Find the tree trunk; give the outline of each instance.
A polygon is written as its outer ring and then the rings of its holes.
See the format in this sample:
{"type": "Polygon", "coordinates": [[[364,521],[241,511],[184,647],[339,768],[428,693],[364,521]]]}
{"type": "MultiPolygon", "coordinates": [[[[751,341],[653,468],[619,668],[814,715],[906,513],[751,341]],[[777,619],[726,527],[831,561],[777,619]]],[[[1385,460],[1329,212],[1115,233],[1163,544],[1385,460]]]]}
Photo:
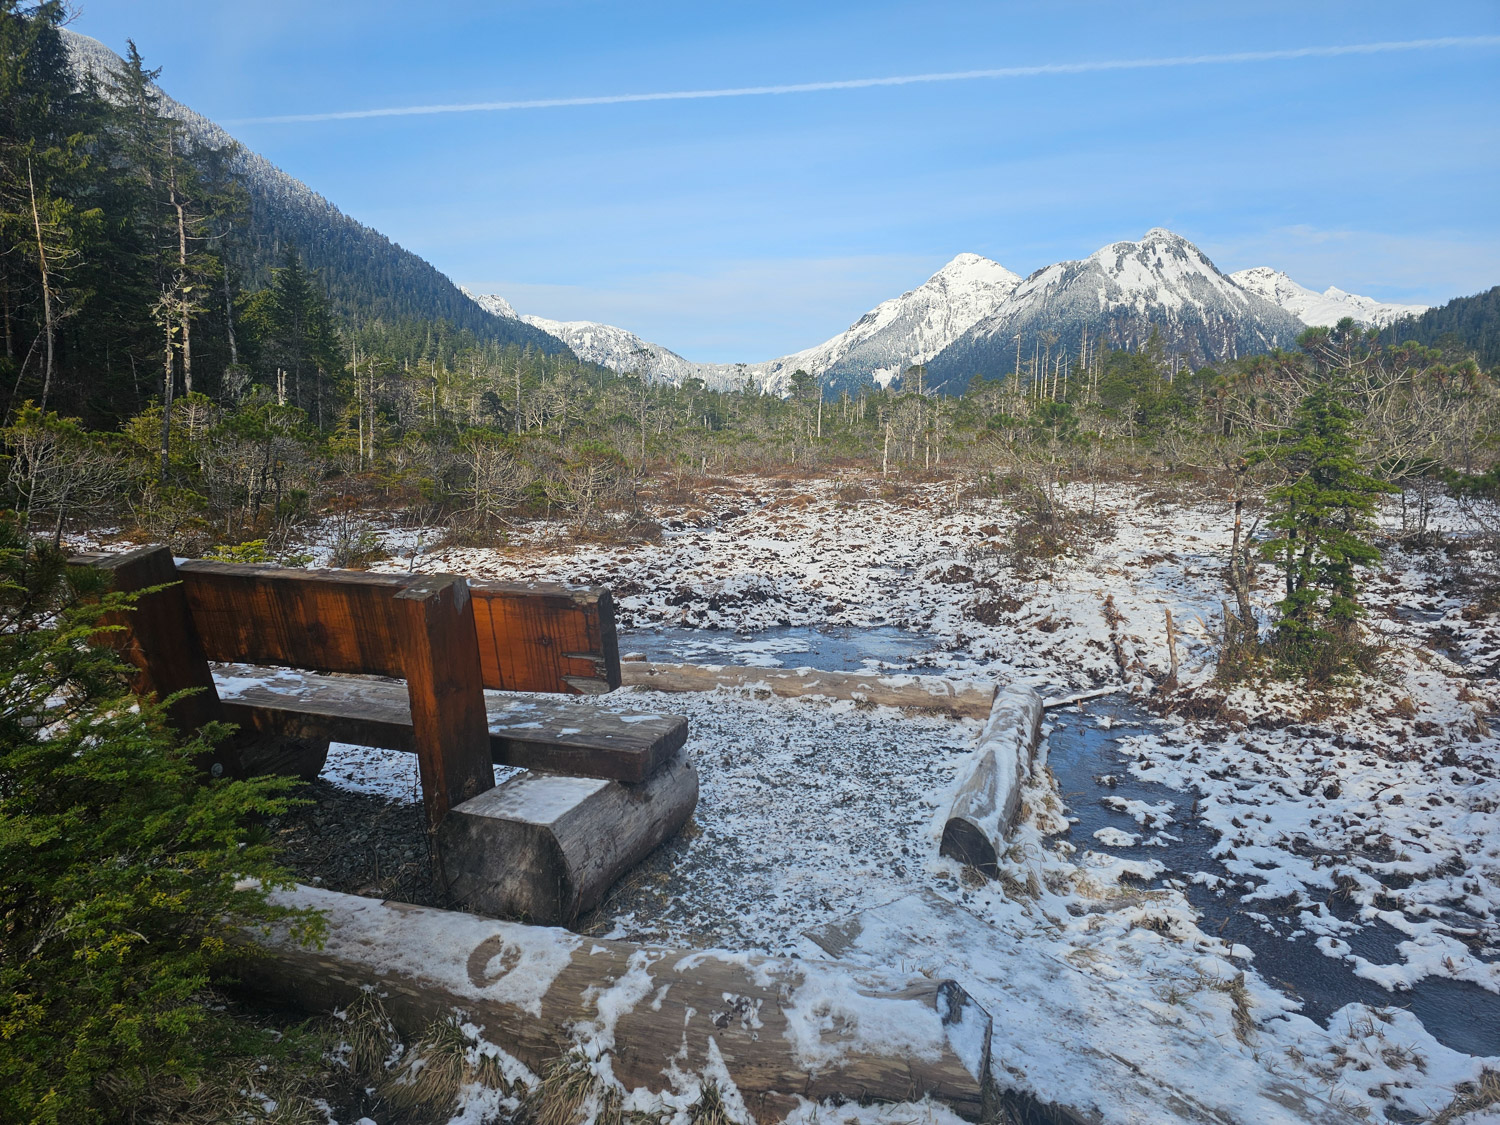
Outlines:
{"type": "Polygon", "coordinates": [[[31,163],[29,158],[27,164],[31,206],[37,245],[44,311],[45,353],[44,379],[40,403],[41,410],[45,414],[54,368],[55,327],[49,266],[37,202],[31,163]]]}
{"type": "Polygon", "coordinates": [[[169,311],[164,308],[163,321],[165,332],[163,397],[163,409],[160,451],[160,479],[164,482],[168,479],[169,468],[170,431],[174,389],[173,354],[173,321],[169,311]]]}

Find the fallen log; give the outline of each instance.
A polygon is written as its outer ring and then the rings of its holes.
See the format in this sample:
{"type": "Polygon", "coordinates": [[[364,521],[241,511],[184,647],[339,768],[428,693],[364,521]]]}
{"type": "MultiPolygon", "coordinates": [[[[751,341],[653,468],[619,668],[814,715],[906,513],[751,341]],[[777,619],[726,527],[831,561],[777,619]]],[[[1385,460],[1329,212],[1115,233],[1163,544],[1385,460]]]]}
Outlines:
{"type": "Polygon", "coordinates": [[[971,683],[935,676],[841,672],[802,668],[790,669],[626,661],[621,664],[621,685],[666,692],[700,692],[721,688],[764,692],[785,697],[819,696],[865,704],[940,713],[956,717],[987,718],[995,695],[994,685],[971,683]]]}
{"type": "Polygon", "coordinates": [[[436,836],[452,901],[485,914],[519,918],[546,925],[571,925],[581,913],[600,903],[612,885],[668,838],[674,836],[693,814],[698,798],[698,775],[683,748],[639,785],[595,778],[528,772],[508,780],[450,810],[436,836]]]}
{"type": "Polygon", "coordinates": [[[940,854],[973,866],[989,876],[998,873],[998,859],[1019,808],[1021,786],[1029,775],[1032,758],[1039,739],[1043,705],[1040,697],[1028,689],[1008,689],[997,692],[989,719],[961,773],[962,778],[942,834],[940,854]]]}
{"type": "Polygon", "coordinates": [[[1135,1123],[1154,1125],[1354,1125],[1355,1117],[1236,1043],[1234,1035],[1205,1025],[1167,1004],[1153,1003],[1096,973],[1079,968],[1042,943],[1027,942],[931,891],[924,891],[807,931],[808,955],[835,957],[843,964],[899,964],[957,982],[994,1016],[992,1047],[998,1090],[994,1100],[1016,1120],[1076,1125],[1135,1123]]]}
{"type": "Polygon", "coordinates": [[[644,946],[298,886],[272,896],[283,905],[320,908],[328,921],[324,949],[301,947],[282,930],[252,937],[265,955],[246,959],[241,982],[255,991],[315,1012],[346,1005],[364,988],[375,989],[400,1030],[409,1037],[458,1010],[489,1040],[537,1070],[578,1045],[591,1054],[610,1054],[613,1073],[627,1089],[667,1090],[669,1071],[697,1073],[720,1063],[760,1122],[779,1120],[803,1098],[899,1102],[930,1095],[975,1120],[985,1112],[989,1086],[990,1016],[949,980],[823,962],[644,946]]]}

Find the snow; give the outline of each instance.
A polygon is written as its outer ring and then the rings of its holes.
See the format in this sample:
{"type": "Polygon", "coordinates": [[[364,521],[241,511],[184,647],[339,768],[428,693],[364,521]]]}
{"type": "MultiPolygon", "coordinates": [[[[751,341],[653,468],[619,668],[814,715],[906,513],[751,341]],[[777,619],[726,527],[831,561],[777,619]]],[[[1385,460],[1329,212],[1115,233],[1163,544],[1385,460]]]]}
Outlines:
{"type": "MultiPolygon", "coordinates": [[[[694,829],[652,856],[589,923],[600,936],[791,953],[804,930],[932,890],[1032,951],[1086,970],[1135,1005],[1207,1029],[1237,1073],[1277,1075],[1355,1107],[1430,1115],[1497,1058],[1466,1056],[1439,1043],[1411,1013],[1349,1005],[1326,1027],[1298,1013],[1298,1002],[1257,972],[1248,948],[1205,929],[1180,885],[1140,888],[1165,870],[1149,856],[1188,827],[1212,829],[1225,873],[1183,873],[1206,887],[1238,880],[1253,911],[1296,896],[1288,916],[1311,944],[1385,987],[1419,989],[1432,978],[1498,992],[1493,932],[1500,903],[1500,744],[1484,720],[1500,710],[1494,678],[1474,674],[1500,658],[1500,618],[1477,608],[1463,575],[1492,565],[1464,509],[1441,503],[1432,520],[1454,546],[1445,551],[1388,546],[1386,569],[1369,582],[1366,601],[1389,649],[1383,678],[1325,698],[1263,684],[1234,687],[1209,717],[1167,716],[1113,735],[1130,776],[1168,784],[1180,800],[1117,798],[1137,843],[1087,836],[1087,849],[1055,842],[1067,810],[1039,761],[1000,881],[977,885],[936,852],[942,817],[980,724],[804,700],[756,699],[754,691],[669,695],[632,690],[596,700],[596,706],[686,715],[702,792],[694,829]],[[1251,1029],[1240,1042],[1230,985],[1242,971],[1251,1029]],[[1374,924],[1394,926],[1398,939],[1386,954],[1354,939],[1374,924]],[[1334,893],[1349,905],[1335,914],[1323,903],[1334,893]]],[[[1097,513],[1107,530],[1022,580],[997,553],[1016,517],[1004,501],[969,499],[948,484],[913,485],[905,501],[841,502],[838,479],[786,482],[746,478],[702,487],[691,507],[659,511],[683,524],[656,544],[573,544],[545,525],[528,529],[509,550],[450,549],[422,553],[417,567],[506,580],[611,585],[625,650],[632,630],[689,627],[730,640],[766,629],[898,627],[928,639],[911,650],[922,669],[1028,687],[1053,697],[1119,683],[1118,643],[1142,689],[1166,676],[1165,608],[1174,612],[1182,692],[1210,692],[1229,512],[1222,498],[1127,484],[1067,487],[1064,502],[1097,513]],[[1015,607],[976,621],[974,604],[1009,595],[1015,607]],[[974,580],[952,581],[954,566],[969,566],[974,580]]],[[[1215,1073],[1156,1059],[1162,1080],[1200,1093],[1215,1073]]],[[[997,1018],[997,1054],[1022,1048],[1018,1027],[997,1018]]],[[[776,644],[744,641],[769,662],[797,652],[789,637],[776,644]]],[[[1269,572],[1257,597],[1263,610],[1277,595],[1269,572]]],[[[1030,1061],[1034,1082],[1069,1080],[1030,1061]]],[[[977,947],[953,953],[977,965],[989,955],[977,947]]],[[[1397,501],[1382,518],[1392,532],[1403,514],[1397,501]]],[[[981,1003],[1004,1003],[998,981],[981,1003]]]]}
{"type": "Polygon", "coordinates": [[[1428,306],[1383,302],[1330,287],[1321,294],[1297,283],[1284,273],[1268,267],[1255,267],[1233,273],[1229,277],[1242,289],[1273,301],[1309,326],[1333,327],[1344,317],[1351,317],[1361,325],[1383,327],[1405,316],[1415,316],[1425,311],[1428,306]]]}

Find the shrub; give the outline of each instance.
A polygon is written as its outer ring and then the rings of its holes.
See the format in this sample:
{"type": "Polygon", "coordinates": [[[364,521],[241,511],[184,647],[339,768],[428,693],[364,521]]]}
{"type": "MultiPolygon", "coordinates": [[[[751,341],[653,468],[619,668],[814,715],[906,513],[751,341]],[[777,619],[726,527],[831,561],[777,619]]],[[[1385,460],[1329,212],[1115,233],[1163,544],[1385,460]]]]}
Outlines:
{"type": "Polygon", "coordinates": [[[0,1121],[75,1122],[129,1119],[154,1086],[164,1081],[192,1083],[208,1064],[218,1016],[203,1000],[203,990],[238,951],[233,936],[243,927],[287,919],[304,937],[317,935],[317,917],[269,904],[266,890],[291,881],[247,828],[248,819],[286,811],[291,780],[275,777],[202,783],[192,763],[223,730],[208,729],[187,740],[169,730],[161,701],[135,699],[115,654],[94,644],[102,613],[128,610],[132,598],[102,591],[94,571],[67,567],[57,552],[23,545],[13,523],[0,521],[0,665],[8,673],[0,688],[0,1121]]]}

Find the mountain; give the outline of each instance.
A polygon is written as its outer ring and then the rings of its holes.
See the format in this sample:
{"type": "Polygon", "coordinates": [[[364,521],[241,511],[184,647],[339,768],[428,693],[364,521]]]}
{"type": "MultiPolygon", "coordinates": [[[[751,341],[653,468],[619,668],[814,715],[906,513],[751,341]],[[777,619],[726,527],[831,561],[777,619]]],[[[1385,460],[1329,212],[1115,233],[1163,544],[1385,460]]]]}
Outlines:
{"type": "MultiPolygon", "coordinates": [[[[238,146],[229,166],[243,178],[251,199],[248,230],[241,233],[236,262],[242,286],[255,289],[268,283],[270,269],[281,261],[283,247],[295,246],[308,266],[318,271],[335,311],[346,317],[425,321],[444,320],[483,339],[556,353],[568,350],[561,341],[526,322],[486,313],[429,263],[348,216],[316,192],[250,150],[238,146]]],[[[64,28],[60,31],[76,74],[94,73],[105,91],[124,60],[99,41],[64,28]]],[[[236,144],[231,136],[213,122],[158,90],[160,112],[182,123],[195,148],[223,148],[236,144]]]]}
{"type": "Polygon", "coordinates": [[[973,374],[1003,375],[1015,370],[1018,352],[1022,367],[1044,352],[1075,359],[1085,347],[1141,348],[1155,335],[1165,353],[1179,356],[1195,366],[1291,345],[1304,327],[1292,314],[1258,294],[1247,292],[1220,271],[1194,244],[1171,232],[1155,227],[1138,242],[1116,242],[1081,260],[1056,263],[1027,276],[998,308],[978,322],[928,363],[929,386],[959,392],[973,374]]]}
{"type": "Polygon", "coordinates": [[[1255,267],[1231,273],[1230,278],[1241,288],[1265,298],[1278,305],[1310,327],[1332,327],[1345,317],[1350,317],[1364,326],[1384,327],[1403,317],[1421,315],[1428,306],[1384,303],[1330,286],[1321,294],[1294,281],[1284,273],[1268,267],[1255,267]]]}
{"type": "Polygon", "coordinates": [[[1023,279],[997,263],[971,253],[960,254],[920,286],[877,306],[840,334],[814,347],[761,363],[699,364],[620,328],[589,322],[558,322],[518,313],[498,295],[473,297],[486,310],[536,326],[565,341],[579,356],[619,371],[641,370],[647,378],[675,383],[698,377],[714,388],[742,387],[747,379],[766,392],[784,393],[794,370],[805,369],[830,389],[888,385],[912,364],[926,365],[925,388],[960,392],[976,372],[997,378],[1034,365],[1048,355],[1069,362],[1099,346],[1140,350],[1155,336],[1163,353],[1197,366],[1290,346],[1307,326],[1333,324],[1346,315],[1368,325],[1386,326],[1422,308],[1384,303],[1333,288],[1319,294],[1264,266],[1224,275],[1193,242],[1157,227],[1138,241],[1115,242],[1084,259],[1051,264],[1023,279]]]}
{"type": "Polygon", "coordinates": [[[462,291],[482,308],[495,316],[519,321],[536,328],[563,342],[582,360],[598,364],[618,372],[644,372],[648,380],[679,385],[693,377],[703,378],[712,385],[718,385],[718,365],[694,363],[673,352],[620,328],[586,321],[564,322],[518,313],[504,298],[497,295],[476,295],[461,287],[462,291]]]}
{"type": "Polygon", "coordinates": [[[1418,316],[1397,321],[1390,329],[1394,337],[1402,341],[1411,340],[1431,346],[1441,346],[1451,343],[1474,352],[1480,363],[1488,369],[1500,364],[1500,285],[1472,296],[1456,298],[1439,307],[1430,308],[1418,316]]]}
{"type": "Polygon", "coordinates": [[[697,377],[713,388],[741,388],[748,378],[764,391],[782,392],[798,368],[818,376],[826,387],[856,389],[874,382],[887,385],[910,365],[924,363],[1002,302],[1020,282],[1019,276],[980,255],[959,254],[920,286],[877,306],[842,333],[815,347],[760,363],[730,364],[696,363],[625,330],[592,322],[560,322],[518,313],[499,295],[471,295],[474,302],[495,315],[514,317],[546,331],[567,343],[580,358],[620,371],[642,371],[650,379],[678,383],[697,377]]]}

